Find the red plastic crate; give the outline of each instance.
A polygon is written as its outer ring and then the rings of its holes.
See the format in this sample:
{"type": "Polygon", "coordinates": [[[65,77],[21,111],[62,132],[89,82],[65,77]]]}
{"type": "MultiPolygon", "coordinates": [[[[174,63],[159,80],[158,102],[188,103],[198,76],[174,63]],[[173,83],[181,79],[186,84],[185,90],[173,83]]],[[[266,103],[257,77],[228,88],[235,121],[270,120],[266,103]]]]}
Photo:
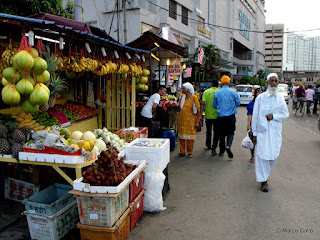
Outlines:
{"type": "Polygon", "coordinates": [[[143,172],[142,172],[134,179],[133,179],[129,186],[129,203],[132,203],[139,194],[143,188],[143,172]]]}
{"type": "Polygon", "coordinates": [[[130,231],[132,230],[137,223],[141,216],[142,216],[143,212],[143,208],[144,192],[145,191],[143,188],[142,191],[140,193],[133,202],[129,204],[129,208],[131,209],[130,216],[130,231]]]}

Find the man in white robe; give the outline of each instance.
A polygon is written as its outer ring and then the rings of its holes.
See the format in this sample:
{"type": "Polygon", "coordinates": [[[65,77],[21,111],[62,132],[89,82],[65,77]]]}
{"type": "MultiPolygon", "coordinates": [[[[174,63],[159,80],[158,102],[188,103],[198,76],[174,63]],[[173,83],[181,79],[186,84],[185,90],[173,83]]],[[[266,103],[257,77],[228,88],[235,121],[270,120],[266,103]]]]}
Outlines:
{"type": "Polygon", "coordinates": [[[261,182],[261,191],[268,192],[268,185],[267,180],[271,171],[275,165],[278,155],[279,157],[282,139],[281,131],[282,133],[282,120],[288,118],[289,114],[284,97],[277,92],[278,78],[277,74],[272,73],[267,76],[267,81],[268,87],[267,91],[259,95],[255,100],[251,125],[254,138],[254,142],[256,142],[256,160],[255,164],[256,180],[257,182],[261,182]]]}

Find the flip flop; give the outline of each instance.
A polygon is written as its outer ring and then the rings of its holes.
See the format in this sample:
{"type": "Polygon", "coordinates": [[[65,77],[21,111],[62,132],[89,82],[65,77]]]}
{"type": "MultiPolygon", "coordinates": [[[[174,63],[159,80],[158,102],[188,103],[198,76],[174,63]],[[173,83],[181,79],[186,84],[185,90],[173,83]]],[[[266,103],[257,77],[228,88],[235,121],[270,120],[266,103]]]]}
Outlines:
{"type": "Polygon", "coordinates": [[[176,157],[185,157],[187,155],[179,153],[176,157]]]}
{"type": "Polygon", "coordinates": [[[254,157],[253,159],[252,157],[249,161],[250,163],[254,163],[255,161],[254,157]]]}
{"type": "Polygon", "coordinates": [[[188,154],[187,156],[188,158],[192,158],[193,157],[192,154],[188,154]]]}

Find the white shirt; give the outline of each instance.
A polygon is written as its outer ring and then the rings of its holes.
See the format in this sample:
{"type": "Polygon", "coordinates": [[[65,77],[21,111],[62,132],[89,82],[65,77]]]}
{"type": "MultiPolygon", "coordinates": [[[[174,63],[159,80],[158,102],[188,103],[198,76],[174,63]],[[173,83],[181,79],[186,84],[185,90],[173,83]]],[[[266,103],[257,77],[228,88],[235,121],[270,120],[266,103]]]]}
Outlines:
{"type": "Polygon", "coordinates": [[[158,105],[160,101],[160,95],[157,93],[156,93],[151,96],[146,104],[143,108],[141,112],[141,115],[147,118],[152,118],[152,110],[153,104],[157,104],[158,105]]]}
{"type": "Polygon", "coordinates": [[[254,136],[257,136],[257,149],[256,153],[261,159],[266,160],[276,160],[279,155],[281,146],[282,138],[281,131],[282,133],[282,120],[283,120],[289,117],[289,114],[286,103],[284,99],[280,94],[276,94],[275,96],[271,96],[268,92],[264,92],[257,97],[255,101],[254,106],[252,120],[252,131],[254,136]],[[273,120],[267,121],[265,116],[269,114],[273,114],[273,120]]]}

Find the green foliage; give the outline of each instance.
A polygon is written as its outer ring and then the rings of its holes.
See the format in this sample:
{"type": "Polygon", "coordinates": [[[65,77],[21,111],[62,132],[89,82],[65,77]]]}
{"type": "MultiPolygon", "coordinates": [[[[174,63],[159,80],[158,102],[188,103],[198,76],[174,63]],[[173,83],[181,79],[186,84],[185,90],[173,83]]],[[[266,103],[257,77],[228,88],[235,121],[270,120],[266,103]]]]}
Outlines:
{"type": "Polygon", "coordinates": [[[0,12],[3,13],[21,16],[27,16],[41,12],[47,13],[64,17],[74,19],[74,6],[72,1],[68,1],[66,8],[63,9],[62,0],[13,0],[15,1],[9,0],[2,0],[0,4],[0,12]]]}
{"type": "Polygon", "coordinates": [[[245,76],[240,79],[240,84],[247,84],[249,83],[251,85],[257,85],[264,86],[266,85],[266,81],[264,79],[260,78],[256,78],[249,76],[245,76]]]}

